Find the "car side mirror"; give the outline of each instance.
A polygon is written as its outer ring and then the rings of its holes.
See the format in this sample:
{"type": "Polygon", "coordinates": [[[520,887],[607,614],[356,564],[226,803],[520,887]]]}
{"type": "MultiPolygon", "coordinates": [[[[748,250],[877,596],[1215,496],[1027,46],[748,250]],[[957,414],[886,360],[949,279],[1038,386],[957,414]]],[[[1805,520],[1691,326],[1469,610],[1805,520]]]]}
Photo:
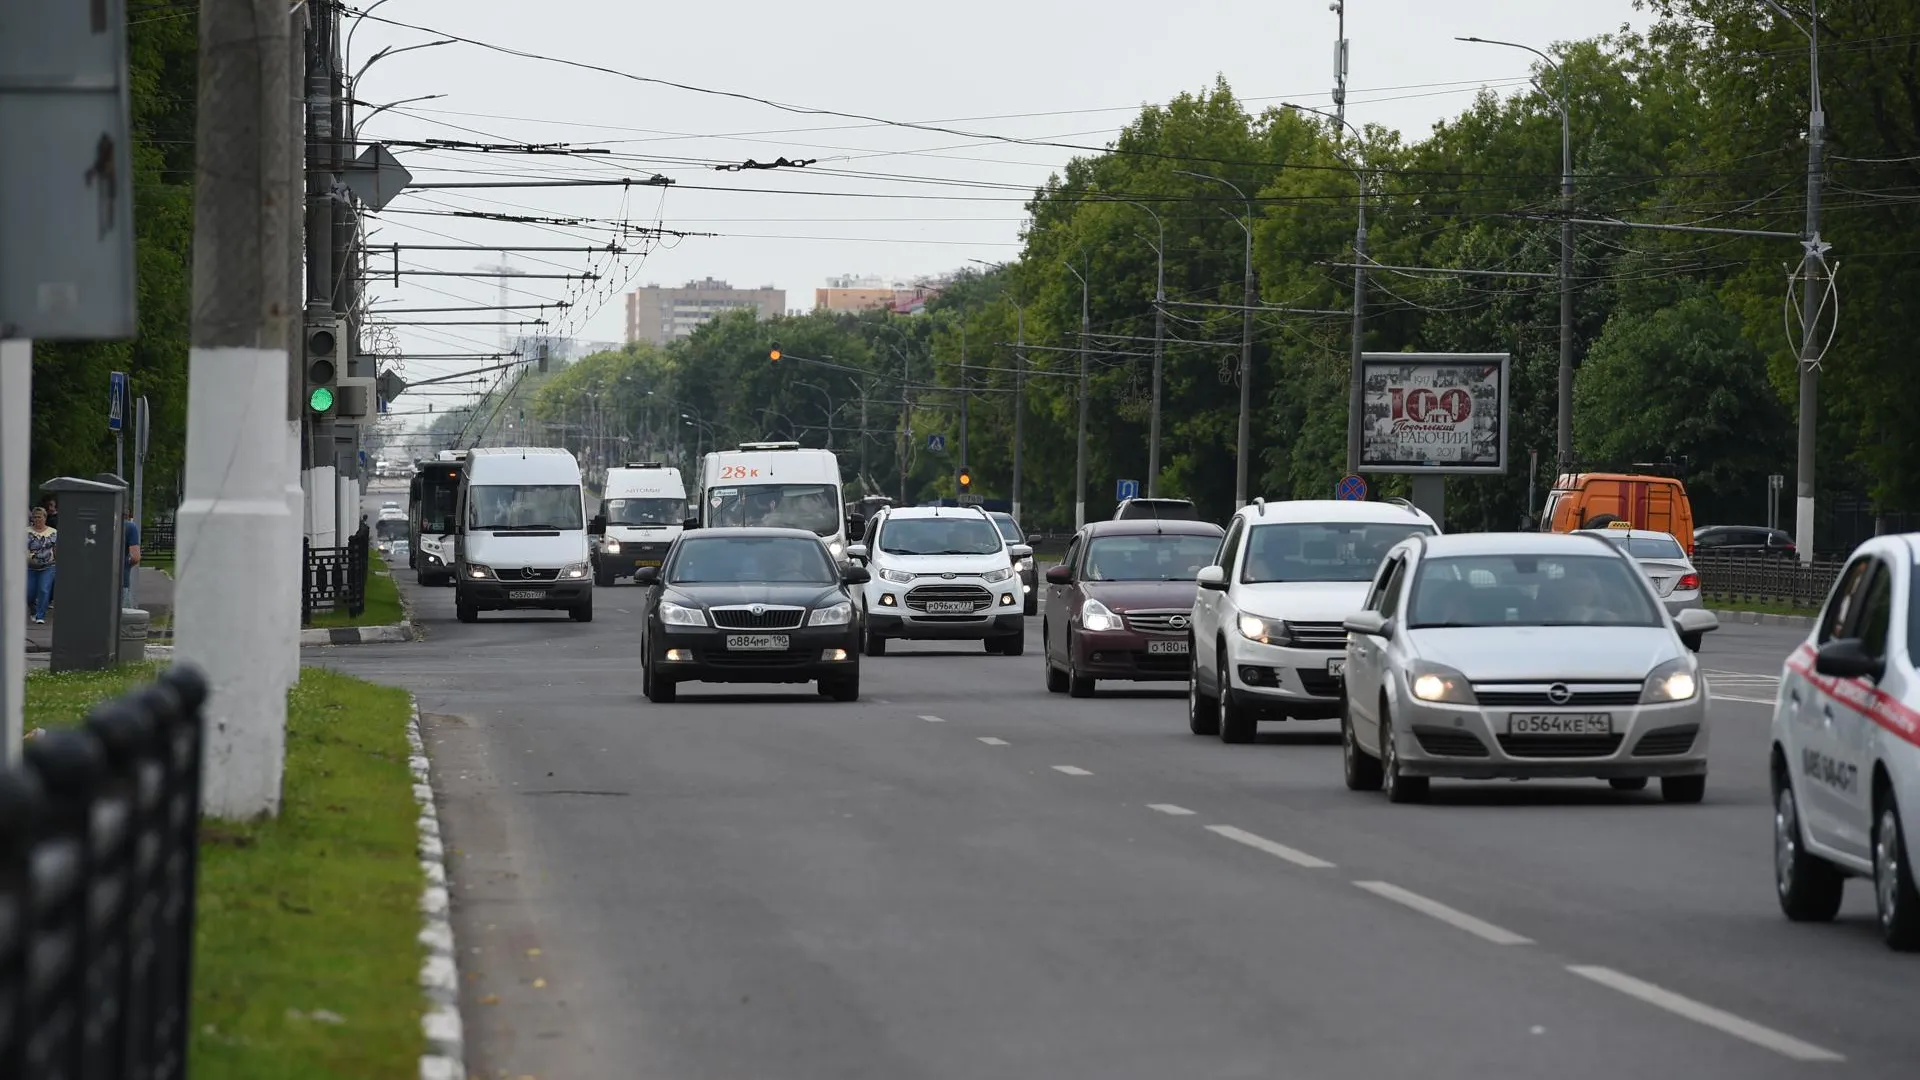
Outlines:
{"type": "Polygon", "coordinates": [[[685,519],[682,524],[684,529],[689,531],[698,529],[700,525],[698,518],[690,517],[685,519]]]}
{"type": "Polygon", "coordinates": [[[1217,591],[1225,591],[1228,587],[1227,576],[1225,568],[1217,564],[1202,568],[1196,576],[1196,582],[1199,588],[1217,591]]]}
{"type": "Polygon", "coordinates": [[[848,517],[846,523],[847,536],[850,541],[857,541],[863,539],[865,534],[867,521],[866,516],[859,514],[853,514],[848,517]]]}
{"type": "Polygon", "coordinates": [[[1032,547],[1024,544],[1018,544],[1009,546],[1009,554],[1012,559],[1016,561],[1029,558],[1034,554],[1032,547]]]}
{"type": "Polygon", "coordinates": [[[1362,611],[1346,617],[1342,625],[1349,632],[1372,636],[1393,637],[1393,620],[1376,611],[1362,611]]]}
{"type": "Polygon", "coordinates": [[[870,550],[867,545],[855,543],[850,545],[846,548],[845,555],[847,559],[866,561],[870,556],[870,550]]]}
{"type": "Polygon", "coordinates": [[[867,583],[871,580],[871,574],[867,568],[860,566],[847,566],[841,572],[841,581],[848,585],[859,585],[867,583]]]}
{"type": "Polygon", "coordinates": [[[604,515],[597,515],[589,521],[588,530],[589,535],[602,536],[606,534],[607,528],[607,521],[604,515]]]}
{"type": "Polygon", "coordinates": [[[1037,548],[1041,543],[1043,538],[1041,533],[1033,533],[1026,536],[1026,542],[1028,546],[1037,548]]]}
{"type": "Polygon", "coordinates": [[[646,566],[637,568],[634,573],[634,580],[637,585],[650,586],[657,584],[659,580],[659,567],[646,566]]]}
{"type": "Polygon", "coordinates": [[[1815,661],[1815,671],[1822,675],[1838,678],[1867,678],[1879,679],[1884,673],[1884,660],[1868,654],[1860,638],[1832,639],[1817,650],[1815,661]]]}
{"type": "Polygon", "coordinates": [[[1675,616],[1675,623],[1683,638],[1690,635],[1696,638],[1703,634],[1717,630],[1720,625],[1718,618],[1713,612],[1704,609],[1690,608],[1678,612],[1675,616]]]}
{"type": "Polygon", "coordinates": [[[1072,580],[1071,568],[1063,564],[1057,564],[1046,569],[1045,577],[1048,583],[1063,585],[1070,584],[1072,580]]]}

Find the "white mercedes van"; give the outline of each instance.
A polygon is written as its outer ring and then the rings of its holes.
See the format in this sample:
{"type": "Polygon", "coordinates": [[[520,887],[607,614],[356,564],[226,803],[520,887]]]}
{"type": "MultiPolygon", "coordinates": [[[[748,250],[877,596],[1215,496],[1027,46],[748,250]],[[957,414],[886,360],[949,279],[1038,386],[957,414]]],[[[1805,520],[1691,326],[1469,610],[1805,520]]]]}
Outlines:
{"type": "Polygon", "coordinates": [[[687,493],[679,470],[657,462],[639,462],[608,468],[599,513],[592,519],[594,584],[609,587],[620,577],[632,577],[639,568],[660,566],[669,546],[690,522],[697,527],[697,520],[689,519],[687,493]]]}
{"type": "Polygon", "coordinates": [[[592,621],[592,585],[587,526],[580,470],[571,452],[560,448],[489,448],[472,448],[464,464],[457,495],[454,565],[457,616],[461,622],[476,622],[481,611],[537,609],[564,610],[577,622],[592,621]]]}

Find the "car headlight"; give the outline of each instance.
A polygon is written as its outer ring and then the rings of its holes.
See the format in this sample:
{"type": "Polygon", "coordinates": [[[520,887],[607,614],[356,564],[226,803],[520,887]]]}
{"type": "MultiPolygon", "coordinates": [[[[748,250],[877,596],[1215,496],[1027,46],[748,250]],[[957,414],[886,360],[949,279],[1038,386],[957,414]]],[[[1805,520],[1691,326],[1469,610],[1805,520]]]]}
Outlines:
{"type": "Polygon", "coordinates": [[[622,549],[619,540],[608,539],[603,542],[602,547],[603,553],[612,554],[616,554],[620,553],[622,549]]]}
{"type": "Polygon", "coordinates": [[[1098,632],[1119,630],[1123,628],[1123,621],[1121,617],[1097,599],[1089,598],[1084,603],[1081,614],[1083,627],[1087,630],[1098,632]]]}
{"type": "Polygon", "coordinates": [[[830,626],[845,625],[851,621],[852,613],[852,606],[850,602],[844,601],[815,609],[809,618],[809,626],[830,626]]]}
{"type": "Polygon", "coordinates": [[[829,542],[828,547],[834,558],[839,559],[844,555],[846,546],[844,543],[838,540],[829,542]]]}
{"type": "Polygon", "coordinates": [[[878,576],[883,580],[898,584],[910,584],[914,579],[914,575],[908,572],[893,570],[880,570],[878,576]]]}
{"type": "Polygon", "coordinates": [[[564,567],[560,572],[559,577],[563,579],[570,579],[574,580],[586,578],[590,571],[587,563],[577,563],[564,567]]]}
{"type": "Polygon", "coordinates": [[[1470,682],[1463,673],[1443,665],[1425,664],[1417,666],[1411,673],[1410,689],[1414,697],[1425,702],[1441,702],[1459,704],[1476,704],[1476,699],[1470,682]]]}
{"type": "Polygon", "coordinates": [[[983,580],[988,583],[994,583],[1006,580],[1013,576],[1013,570],[1010,568],[1002,568],[986,572],[983,576],[983,580]]]}
{"type": "Polygon", "coordinates": [[[1241,614],[1237,621],[1238,630],[1243,637],[1265,644],[1278,645],[1291,644],[1287,625],[1284,620],[1271,619],[1248,614],[1241,614]]]}
{"type": "Polygon", "coordinates": [[[1646,680],[1641,697],[1642,703],[1676,702],[1692,700],[1699,691],[1699,682],[1694,663],[1691,657],[1682,656],[1657,666],[1646,680]]]}
{"type": "Polygon", "coordinates": [[[704,612],[701,608],[677,604],[669,601],[662,601],[659,606],[660,618],[664,625],[690,626],[705,627],[707,623],[704,612]]]}
{"type": "Polygon", "coordinates": [[[1014,563],[1013,568],[1016,573],[1024,574],[1032,569],[1033,563],[1031,558],[1023,558],[1014,563]]]}
{"type": "Polygon", "coordinates": [[[476,580],[484,580],[494,578],[494,573],[490,567],[480,564],[469,563],[467,567],[466,576],[476,580]]]}

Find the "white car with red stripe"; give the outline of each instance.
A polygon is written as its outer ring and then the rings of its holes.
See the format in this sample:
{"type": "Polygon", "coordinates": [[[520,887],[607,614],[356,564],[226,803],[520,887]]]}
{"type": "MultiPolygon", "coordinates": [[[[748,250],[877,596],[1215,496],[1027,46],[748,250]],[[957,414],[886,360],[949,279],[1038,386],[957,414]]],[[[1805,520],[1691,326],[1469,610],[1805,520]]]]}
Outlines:
{"type": "Polygon", "coordinates": [[[1920,606],[1914,593],[1920,582],[1920,534],[1876,537],[1860,546],[1849,559],[1811,635],[1785,663],[1772,726],[1776,886],[1781,909],[1794,921],[1830,921],[1837,915],[1847,877],[1872,880],[1881,932],[1889,947],[1920,952],[1920,716],[1920,606]]]}

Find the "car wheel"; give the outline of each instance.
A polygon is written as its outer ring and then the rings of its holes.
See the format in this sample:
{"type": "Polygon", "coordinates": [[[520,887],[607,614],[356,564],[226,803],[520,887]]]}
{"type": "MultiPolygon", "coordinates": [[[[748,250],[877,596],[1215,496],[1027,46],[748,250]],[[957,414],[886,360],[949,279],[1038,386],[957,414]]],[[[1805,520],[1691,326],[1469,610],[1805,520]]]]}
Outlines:
{"type": "Polygon", "coordinates": [[[1038,614],[1038,594],[1036,589],[1027,593],[1024,604],[1023,614],[1028,617],[1032,617],[1038,614]]]}
{"type": "Polygon", "coordinates": [[[1430,780],[1426,777],[1407,776],[1402,773],[1397,748],[1397,741],[1388,710],[1383,701],[1380,716],[1383,781],[1386,794],[1390,803],[1405,804],[1426,802],[1430,791],[1430,780]]]}
{"type": "Polygon", "coordinates": [[[1199,670],[1197,662],[1189,679],[1188,711],[1190,733],[1200,736],[1211,736],[1219,734],[1219,712],[1217,703],[1202,692],[1198,676],[1199,670]]]}
{"type": "Polygon", "coordinates": [[[1789,920],[1799,922],[1829,922],[1836,917],[1843,900],[1845,876],[1837,867],[1806,850],[1797,810],[1797,802],[1790,782],[1777,770],[1774,782],[1774,867],[1777,897],[1782,911],[1789,920]]]}
{"type": "Polygon", "coordinates": [[[1614,790],[1623,791],[1642,791],[1648,787],[1650,781],[1645,777],[1618,777],[1609,779],[1609,784],[1614,790]]]}
{"type": "Polygon", "coordinates": [[[842,676],[830,679],[823,679],[820,686],[821,692],[837,702],[852,702],[858,700],[860,693],[859,677],[857,672],[851,675],[842,676]]]}
{"type": "Polygon", "coordinates": [[[1224,641],[1217,646],[1217,655],[1223,667],[1218,674],[1218,693],[1219,737],[1223,742],[1231,744],[1242,744],[1254,742],[1257,732],[1257,722],[1252,711],[1247,707],[1235,701],[1224,666],[1228,659],[1224,641]]]}
{"type": "Polygon", "coordinates": [[[886,655],[887,640],[872,630],[867,630],[864,636],[864,646],[863,650],[866,655],[876,657],[886,655]]]}
{"type": "Polygon", "coordinates": [[[456,617],[460,623],[476,623],[478,619],[478,612],[476,607],[467,599],[456,594],[455,604],[456,608],[456,617]]]}
{"type": "Polygon", "coordinates": [[[570,609],[569,614],[573,621],[581,623],[589,623],[593,621],[593,605],[591,599],[570,609]]]}
{"type": "Polygon", "coordinates": [[[1877,801],[1879,805],[1873,840],[1877,910],[1883,939],[1890,948],[1900,951],[1920,951],[1920,889],[1916,885],[1912,864],[1909,860],[1898,807],[1892,791],[1884,788],[1877,801]]]}
{"type": "Polygon", "coordinates": [[[595,585],[602,587],[611,587],[614,583],[615,578],[611,570],[595,567],[593,578],[595,585]]]}
{"type": "Polygon", "coordinates": [[[645,691],[649,701],[656,704],[664,704],[676,702],[677,694],[677,686],[674,681],[655,673],[646,682],[645,691]]]}
{"type": "Polygon", "coordinates": [[[1067,675],[1069,696],[1077,698],[1088,698],[1094,696],[1096,685],[1094,678],[1081,676],[1077,671],[1074,662],[1075,649],[1073,638],[1069,632],[1067,643],[1067,675]]]}
{"type": "Polygon", "coordinates": [[[989,654],[998,654],[1002,652],[1002,639],[994,637],[990,637],[983,640],[985,652],[989,654]]]}
{"type": "Polygon", "coordinates": [[[1661,778],[1661,791],[1663,800],[1669,803],[1682,804],[1697,804],[1703,800],[1707,777],[1704,773],[1686,776],[1670,776],[1661,778]]]}
{"type": "Polygon", "coordinates": [[[1383,770],[1379,759],[1366,753],[1357,743],[1352,724],[1350,703],[1342,703],[1341,728],[1344,776],[1347,789],[1355,791],[1379,791],[1383,781],[1383,770]]]}
{"type": "Polygon", "coordinates": [[[1019,632],[1001,638],[999,651],[1002,655],[1013,656],[1023,655],[1025,638],[1024,629],[1019,632]]]}

